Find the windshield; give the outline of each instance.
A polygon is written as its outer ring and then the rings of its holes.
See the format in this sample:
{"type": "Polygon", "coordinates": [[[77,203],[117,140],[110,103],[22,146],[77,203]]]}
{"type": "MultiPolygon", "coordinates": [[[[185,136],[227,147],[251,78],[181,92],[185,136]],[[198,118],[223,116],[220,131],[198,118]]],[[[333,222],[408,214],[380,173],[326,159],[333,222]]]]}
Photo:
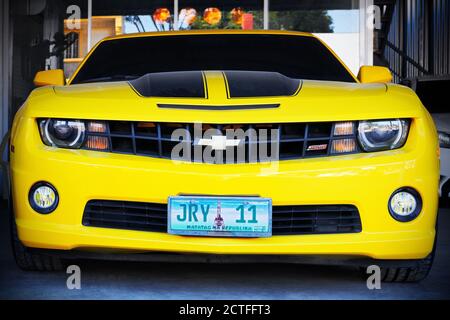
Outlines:
{"type": "Polygon", "coordinates": [[[149,36],[125,38],[103,41],[93,52],[73,79],[72,84],[100,81],[108,81],[129,80],[149,73],[179,71],[212,70],[230,70],[263,71],[277,72],[292,78],[301,79],[355,82],[354,78],[346,69],[322,43],[314,37],[289,35],[251,34],[192,34],[185,35],[149,36]]]}

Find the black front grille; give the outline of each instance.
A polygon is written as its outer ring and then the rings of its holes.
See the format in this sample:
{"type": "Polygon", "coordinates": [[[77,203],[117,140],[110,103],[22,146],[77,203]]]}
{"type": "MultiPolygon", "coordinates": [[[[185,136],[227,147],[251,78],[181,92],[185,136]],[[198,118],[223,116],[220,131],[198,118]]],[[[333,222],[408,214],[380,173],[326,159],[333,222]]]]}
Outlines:
{"type": "MultiPolygon", "coordinates": [[[[273,206],[272,211],[272,231],[273,235],[297,235],[316,234],[339,233],[354,233],[361,232],[361,223],[358,210],[355,206],[349,205],[304,205],[300,206],[273,206]]],[[[156,232],[167,232],[167,205],[165,204],[117,201],[95,200],[91,200],[86,205],[83,217],[83,225],[96,227],[156,232]]]]}
{"type": "MultiPolygon", "coordinates": [[[[198,124],[195,131],[195,124],[191,123],[134,122],[130,121],[97,121],[106,125],[106,132],[87,132],[88,140],[103,137],[103,151],[138,155],[161,158],[172,159],[172,150],[176,145],[180,145],[180,141],[184,142],[184,151],[176,154],[180,156],[179,160],[213,163],[244,163],[317,157],[333,155],[332,145],[334,141],[344,139],[349,140],[355,146],[349,153],[360,152],[356,139],[355,130],[350,134],[344,136],[334,135],[334,122],[306,123],[241,124],[198,124]],[[200,145],[198,136],[202,137],[207,130],[214,135],[227,136],[227,129],[241,130],[246,133],[239,146],[228,146],[225,150],[234,149],[234,156],[230,160],[224,150],[212,150],[210,146],[200,145]],[[186,134],[179,138],[172,137],[172,133],[179,128],[186,134]],[[258,134],[266,129],[267,135],[266,139],[262,139],[258,134]],[[200,156],[205,154],[205,150],[213,159],[206,159],[200,156]],[[266,150],[261,155],[260,150],[266,150]],[[256,132],[256,137],[251,133],[256,132]]],[[[87,141],[83,149],[94,149],[87,141]]]]}

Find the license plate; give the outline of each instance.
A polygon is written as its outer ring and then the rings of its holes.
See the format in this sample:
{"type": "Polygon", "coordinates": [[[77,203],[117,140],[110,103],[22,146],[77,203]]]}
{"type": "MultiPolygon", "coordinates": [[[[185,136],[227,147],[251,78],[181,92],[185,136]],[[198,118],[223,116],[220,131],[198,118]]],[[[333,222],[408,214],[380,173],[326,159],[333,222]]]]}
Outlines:
{"type": "Polygon", "coordinates": [[[254,197],[194,197],[182,196],[180,197],[169,197],[168,213],[168,233],[180,235],[207,236],[244,237],[270,237],[272,234],[272,206],[271,199],[254,197]]]}

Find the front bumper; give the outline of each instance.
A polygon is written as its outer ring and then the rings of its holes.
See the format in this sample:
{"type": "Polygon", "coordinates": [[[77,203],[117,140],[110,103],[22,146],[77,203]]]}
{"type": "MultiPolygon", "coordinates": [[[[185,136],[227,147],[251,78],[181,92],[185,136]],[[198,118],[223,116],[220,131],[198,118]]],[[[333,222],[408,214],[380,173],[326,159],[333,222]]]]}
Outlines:
{"type": "Polygon", "coordinates": [[[26,246],[36,248],[68,250],[72,249],[141,252],[149,251],[218,254],[348,255],[382,259],[422,259],[432,251],[435,235],[439,166],[434,145],[417,147],[420,136],[417,130],[412,130],[407,144],[401,149],[394,151],[287,161],[271,164],[250,164],[218,165],[174,162],[162,159],[78,150],[56,149],[42,145],[37,130],[28,130],[13,141],[15,151],[11,155],[11,167],[14,207],[19,237],[26,246]],[[271,198],[274,205],[317,204],[351,204],[357,207],[361,216],[362,232],[350,234],[294,235],[252,239],[228,238],[189,237],[149,232],[97,228],[82,226],[82,218],[85,204],[90,200],[98,199],[166,203],[168,197],[179,194],[226,195],[251,195],[271,198]],[[387,202],[393,191],[404,186],[412,187],[421,194],[423,201],[422,213],[413,221],[406,223],[397,222],[390,215],[387,208],[387,202]],[[48,181],[57,188],[60,198],[60,204],[53,213],[46,215],[37,214],[28,204],[28,191],[36,181],[48,181]]]}

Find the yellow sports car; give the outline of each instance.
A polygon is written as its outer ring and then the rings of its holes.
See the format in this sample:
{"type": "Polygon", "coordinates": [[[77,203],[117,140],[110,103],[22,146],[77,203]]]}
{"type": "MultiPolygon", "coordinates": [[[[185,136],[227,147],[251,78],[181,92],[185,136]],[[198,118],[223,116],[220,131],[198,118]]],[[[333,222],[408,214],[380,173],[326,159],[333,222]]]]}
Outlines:
{"type": "Polygon", "coordinates": [[[61,268],[61,261],[76,257],[150,260],[255,262],[259,261],[345,263],[363,266],[378,264],[384,281],[419,281],[429,273],[434,255],[439,174],[439,148],[437,134],[432,119],[415,94],[408,88],[390,83],[390,71],[382,67],[362,66],[357,78],[327,46],[311,34],[279,31],[213,31],[149,33],[117,36],[100,41],[84,60],[66,84],[62,70],[43,71],[36,75],[35,84],[42,87],[33,91],[15,117],[10,137],[10,163],[13,241],[16,260],[21,268],[29,270],[52,270],[61,268]]]}

